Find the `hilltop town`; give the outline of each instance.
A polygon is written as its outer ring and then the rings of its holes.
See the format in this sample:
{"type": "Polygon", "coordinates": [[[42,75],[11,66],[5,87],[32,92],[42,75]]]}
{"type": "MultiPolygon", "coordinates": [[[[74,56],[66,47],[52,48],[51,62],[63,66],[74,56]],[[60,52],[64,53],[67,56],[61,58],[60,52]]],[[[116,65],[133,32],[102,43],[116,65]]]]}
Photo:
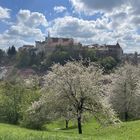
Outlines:
{"type": "Polygon", "coordinates": [[[45,52],[47,54],[52,53],[58,46],[67,47],[73,47],[74,45],[74,49],[78,49],[80,50],[85,49],[89,48],[87,49],[95,50],[97,58],[98,57],[105,57],[110,56],[118,60],[121,60],[123,56],[123,51],[119,43],[118,44],[118,41],[116,45],[105,45],[107,44],[101,45],[97,44],[83,45],[79,42],[77,42],[72,38],[66,38],[56,37],[52,37],[51,38],[50,33],[48,33],[48,37],[46,37],[44,41],[35,41],[35,46],[31,45],[23,45],[23,47],[19,48],[19,51],[26,50],[31,50],[35,52],[36,54],[38,53],[45,52]]]}
{"type": "Polygon", "coordinates": [[[73,38],[51,37],[50,33],[48,33],[48,36],[43,40],[45,41],[35,41],[35,45],[27,45],[29,44],[24,45],[17,50],[14,46],[10,47],[9,48],[7,52],[5,52],[1,50],[1,59],[0,63],[1,67],[0,69],[1,73],[0,78],[1,80],[6,74],[8,78],[16,67],[16,74],[21,75],[24,77],[28,77],[28,75],[41,74],[41,75],[45,73],[51,67],[53,63],[57,63],[64,64],[68,61],[72,61],[73,59],[78,60],[82,58],[83,59],[90,60],[90,61],[98,63],[104,69],[105,73],[109,73],[111,71],[117,66],[127,61],[133,63],[137,64],[139,61],[139,56],[137,53],[133,54],[124,54],[122,48],[118,42],[114,45],[108,45],[106,44],[102,45],[98,44],[94,44],[84,45],[79,42],[75,41],[73,38]]]}

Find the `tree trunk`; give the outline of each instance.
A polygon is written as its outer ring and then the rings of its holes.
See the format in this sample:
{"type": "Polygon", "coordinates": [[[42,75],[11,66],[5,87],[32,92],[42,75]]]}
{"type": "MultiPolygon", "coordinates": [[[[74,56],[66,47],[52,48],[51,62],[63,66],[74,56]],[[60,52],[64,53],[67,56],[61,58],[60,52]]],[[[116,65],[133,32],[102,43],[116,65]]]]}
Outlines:
{"type": "Polygon", "coordinates": [[[78,116],[78,120],[77,118],[78,124],[78,130],[79,134],[82,134],[82,129],[81,120],[81,116],[78,116]]]}
{"type": "Polygon", "coordinates": [[[125,112],[124,115],[124,120],[127,121],[128,121],[128,112],[125,112]]]}
{"type": "Polygon", "coordinates": [[[64,121],[66,122],[66,129],[68,129],[68,125],[69,121],[68,120],[64,121]]]}

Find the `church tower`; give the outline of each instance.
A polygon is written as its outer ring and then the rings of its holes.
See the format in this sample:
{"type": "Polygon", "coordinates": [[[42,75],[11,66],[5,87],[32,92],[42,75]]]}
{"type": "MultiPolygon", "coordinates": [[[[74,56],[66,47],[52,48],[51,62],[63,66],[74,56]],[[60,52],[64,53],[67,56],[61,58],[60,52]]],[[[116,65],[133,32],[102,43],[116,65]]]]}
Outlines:
{"type": "Polygon", "coordinates": [[[48,38],[50,38],[50,31],[48,31],[48,38]]]}
{"type": "Polygon", "coordinates": [[[45,39],[46,42],[48,42],[50,38],[50,31],[48,31],[48,35],[45,39]]]}

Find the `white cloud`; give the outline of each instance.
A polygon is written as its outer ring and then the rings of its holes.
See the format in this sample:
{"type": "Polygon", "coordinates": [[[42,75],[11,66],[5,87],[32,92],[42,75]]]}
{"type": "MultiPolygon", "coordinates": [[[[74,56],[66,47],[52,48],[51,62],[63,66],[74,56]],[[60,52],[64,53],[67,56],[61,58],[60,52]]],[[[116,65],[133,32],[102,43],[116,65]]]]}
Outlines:
{"type": "Polygon", "coordinates": [[[34,26],[35,27],[40,26],[38,25],[47,26],[48,25],[47,21],[45,17],[42,13],[36,12],[31,12],[28,10],[20,10],[17,16],[18,22],[21,24],[23,24],[30,27],[34,26]]]}
{"type": "Polygon", "coordinates": [[[140,32],[139,34],[140,28],[140,1],[138,0],[109,0],[105,1],[101,0],[70,0],[75,12],[84,14],[88,16],[94,15],[96,13],[100,13],[101,17],[105,17],[104,20],[100,20],[100,17],[97,17],[96,24],[96,30],[97,28],[99,29],[100,27],[100,39],[98,33],[96,37],[99,40],[106,42],[104,43],[110,42],[110,43],[114,41],[119,40],[124,47],[125,49],[125,51],[132,51],[139,50],[140,53],[140,42],[139,44],[140,36],[140,32]],[[106,29],[106,26],[108,30],[107,33],[104,29],[104,26],[106,29]],[[98,22],[102,22],[103,23],[99,24],[97,24],[97,20],[98,22]]]}
{"type": "Polygon", "coordinates": [[[0,19],[3,19],[10,18],[10,9],[4,8],[0,6],[0,19]]]}
{"type": "Polygon", "coordinates": [[[132,23],[131,25],[127,24],[127,22],[128,19],[126,17],[126,21],[122,19],[122,22],[125,22],[120,25],[119,22],[119,17],[117,17],[117,14],[119,14],[123,16],[121,17],[125,16],[125,14],[123,15],[122,13],[114,13],[114,15],[110,15],[112,18],[112,20],[110,20],[110,18],[105,15],[104,15],[96,20],[88,20],[80,19],[76,17],[68,16],[66,16],[62,18],[58,18],[54,20],[51,24],[51,26],[49,29],[51,33],[52,36],[72,37],[73,37],[77,40],[85,44],[91,44],[89,43],[95,44],[93,43],[106,44],[115,44],[118,40],[119,42],[125,50],[125,52],[127,51],[129,52],[134,50],[135,49],[140,51],[139,45],[140,47],[139,39],[140,41],[140,35],[136,32],[134,27],[132,23]],[[117,28],[116,28],[112,25],[116,22],[117,24],[117,28]],[[115,18],[116,16],[117,21],[113,20],[113,17],[115,18]],[[130,48],[131,45],[131,50],[130,48]]]}
{"type": "Polygon", "coordinates": [[[110,12],[115,8],[117,8],[126,3],[127,3],[128,0],[70,0],[70,3],[71,1],[73,8],[74,6],[75,11],[79,12],[83,12],[87,14],[87,15],[91,15],[97,12],[103,12],[107,11],[110,12]]]}
{"type": "Polygon", "coordinates": [[[135,26],[135,28],[139,27],[140,23],[140,5],[140,1],[138,0],[109,0],[105,1],[101,0],[70,0],[70,1],[76,12],[84,13],[85,14],[91,16],[89,15],[93,15],[96,13],[101,13],[105,15],[106,17],[112,21],[112,29],[117,28],[125,24],[132,26],[131,25],[135,26]]]}
{"type": "Polygon", "coordinates": [[[56,13],[61,13],[65,11],[66,11],[67,8],[63,6],[56,6],[55,5],[54,10],[56,13]]]}
{"type": "Polygon", "coordinates": [[[81,19],[75,18],[77,17],[66,16],[63,18],[59,18],[55,19],[52,23],[52,28],[51,26],[50,30],[53,35],[60,36],[75,37],[87,38],[92,36],[94,35],[94,31],[93,30],[95,25],[94,24],[94,23],[81,19]],[[90,29],[90,33],[89,31],[90,29]],[[85,26],[86,25],[88,26],[85,26]]]}
{"type": "MultiPolygon", "coordinates": [[[[133,51],[135,49],[140,51],[140,33],[139,35],[140,29],[140,9],[139,11],[140,4],[139,0],[125,0],[109,0],[105,1],[101,0],[70,0],[76,12],[82,13],[81,18],[70,16],[66,13],[65,16],[61,18],[57,18],[52,21],[48,23],[46,17],[42,13],[36,12],[32,12],[28,10],[20,10],[17,15],[17,20],[14,24],[10,25],[9,24],[10,28],[5,31],[2,36],[0,34],[0,38],[3,44],[9,41],[14,43],[17,39],[17,46],[26,43],[34,43],[35,40],[42,40],[45,36],[43,32],[40,27],[41,26],[45,28],[49,28],[52,36],[74,37],[76,40],[80,41],[85,44],[95,43],[104,44],[113,44],[118,41],[126,51],[133,51]],[[96,19],[92,20],[90,17],[90,20],[85,19],[82,19],[83,13],[89,16],[93,15],[97,12],[96,19]]],[[[67,12],[65,7],[61,6],[57,6],[59,7],[54,7],[54,11],[57,13],[62,12],[67,12]]],[[[72,15],[76,15],[75,13],[72,15]]]]}
{"type": "Polygon", "coordinates": [[[41,26],[46,28],[48,25],[48,23],[45,17],[42,13],[36,12],[31,12],[28,10],[20,10],[17,15],[17,21],[10,26],[3,34],[0,34],[0,40],[3,40],[0,43],[0,48],[9,47],[9,45],[15,45],[16,47],[20,47],[25,44],[34,44],[35,42],[35,40],[43,40],[44,38],[44,32],[40,29],[40,25],[41,26]]]}
{"type": "Polygon", "coordinates": [[[140,24],[140,15],[139,17],[140,11],[140,1],[138,0],[105,0],[107,1],[101,0],[69,0],[71,3],[75,11],[75,12],[82,13],[83,13],[90,16],[90,15],[94,15],[96,13],[100,13],[104,14],[113,21],[115,25],[117,25],[119,21],[119,24],[123,23],[126,18],[129,25],[128,21],[130,22],[130,24],[133,22],[137,24],[140,24]],[[128,20],[131,18],[132,20],[133,21],[128,20]]]}
{"type": "Polygon", "coordinates": [[[73,37],[78,40],[82,42],[82,43],[86,43],[86,44],[90,43],[94,43],[96,42],[100,43],[104,43],[104,39],[102,37],[102,33],[104,32],[106,33],[109,28],[108,23],[109,25],[109,20],[104,17],[95,21],[93,20],[90,21],[81,19],[74,17],[70,16],[66,16],[62,18],[59,18],[55,19],[52,23],[52,25],[49,30],[50,30],[52,35],[55,36],[72,37],[73,37]]]}

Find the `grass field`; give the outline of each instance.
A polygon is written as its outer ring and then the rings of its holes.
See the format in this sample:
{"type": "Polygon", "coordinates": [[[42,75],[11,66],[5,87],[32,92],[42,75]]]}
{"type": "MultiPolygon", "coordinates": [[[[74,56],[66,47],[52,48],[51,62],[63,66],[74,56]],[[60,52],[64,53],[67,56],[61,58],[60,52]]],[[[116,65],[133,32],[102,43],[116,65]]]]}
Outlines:
{"type": "Polygon", "coordinates": [[[87,123],[86,122],[83,126],[83,134],[81,135],[77,134],[77,129],[78,128],[74,127],[74,124],[70,124],[70,128],[67,130],[63,129],[64,127],[64,123],[60,122],[56,122],[47,126],[47,131],[38,131],[30,130],[23,128],[21,128],[17,126],[5,124],[0,124],[0,140],[140,140],[140,121],[129,122],[127,123],[122,123],[116,126],[102,127],[101,127],[96,123],[92,120],[87,123]]]}

